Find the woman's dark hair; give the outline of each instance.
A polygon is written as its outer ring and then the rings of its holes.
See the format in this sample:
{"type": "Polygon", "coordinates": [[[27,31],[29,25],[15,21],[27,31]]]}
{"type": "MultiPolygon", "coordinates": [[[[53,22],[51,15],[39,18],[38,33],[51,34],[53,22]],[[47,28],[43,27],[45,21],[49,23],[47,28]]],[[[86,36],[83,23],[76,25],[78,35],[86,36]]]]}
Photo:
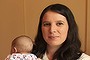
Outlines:
{"type": "Polygon", "coordinates": [[[43,57],[43,53],[44,55],[46,50],[47,44],[44,39],[42,33],[41,26],[42,28],[42,19],[44,15],[47,11],[50,11],[55,12],[62,15],[66,17],[69,27],[68,33],[67,37],[65,41],[60,48],[56,51],[54,55],[53,60],[57,59],[58,60],[76,60],[80,57],[82,53],[80,49],[81,45],[81,43],[79,39],[78,30],[78,28],[73,15],[70,9],[64,5],[60,4],[54,4],[50,5],[43,10],[41,14],[39,23],[38,30],[35,40],[35,44],[37,45],[34,45],[33,52],[35,54],[39,57],[42,58],[43,57]]]}

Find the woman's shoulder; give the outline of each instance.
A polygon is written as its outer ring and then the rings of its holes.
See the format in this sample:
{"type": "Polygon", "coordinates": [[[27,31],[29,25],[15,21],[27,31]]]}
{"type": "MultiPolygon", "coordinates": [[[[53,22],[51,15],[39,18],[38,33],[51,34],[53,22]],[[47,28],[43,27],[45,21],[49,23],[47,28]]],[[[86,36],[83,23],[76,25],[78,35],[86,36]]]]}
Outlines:
{"type": "Polygon", "coordinates": [[[83,52],[79,59],[76,60],[90,60],[90,56],[84,53],[83,52]]]}

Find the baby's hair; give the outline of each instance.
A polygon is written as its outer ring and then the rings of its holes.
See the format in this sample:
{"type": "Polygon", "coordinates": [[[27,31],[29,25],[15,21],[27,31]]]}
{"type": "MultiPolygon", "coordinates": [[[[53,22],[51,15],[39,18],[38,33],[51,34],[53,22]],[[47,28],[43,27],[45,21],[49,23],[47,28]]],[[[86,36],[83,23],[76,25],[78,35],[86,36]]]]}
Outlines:
{"type": "Polygon", "coordinates": [[[16,37],[12,42],[11,48],[15,48],[13,47],[17,48],[17,53],[24,52],[30,53],[33,47],[33,41],[30,37],[25,35],[21,35],[21,36],[16,37]]]}

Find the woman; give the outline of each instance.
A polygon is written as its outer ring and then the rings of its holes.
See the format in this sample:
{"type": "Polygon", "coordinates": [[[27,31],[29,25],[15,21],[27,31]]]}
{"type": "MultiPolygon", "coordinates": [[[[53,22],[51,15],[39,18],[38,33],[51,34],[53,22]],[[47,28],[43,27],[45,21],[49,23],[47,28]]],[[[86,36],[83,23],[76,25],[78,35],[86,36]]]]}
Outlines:
{"type": "Polygon", "coordinates": [[[86,60],[90,60],[90,56],[87,55],[80,50],[81,45],[78,35],[78,28],[73,15],[69,8],[61,4],[53,4],[45,8],[41,14],[39,23],[38,30],[35,40],[35,44],[36,44],[33,49],[33,53],[37,55],[40,58],[44,60],[80,60],[84,59],[86,60]]]}

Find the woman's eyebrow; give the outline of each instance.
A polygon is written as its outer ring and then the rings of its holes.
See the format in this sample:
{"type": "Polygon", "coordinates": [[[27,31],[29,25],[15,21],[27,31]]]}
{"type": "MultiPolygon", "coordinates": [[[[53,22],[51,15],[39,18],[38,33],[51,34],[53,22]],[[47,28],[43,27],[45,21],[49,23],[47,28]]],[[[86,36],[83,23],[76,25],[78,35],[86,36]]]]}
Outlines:
{"type": "Polygon", "coordinates": [[[42,23],[46,23],[50,21],[48,21],[42,21],[42,23]]]}
{"type": "Polygon", "coordinates": [[[61,22],[66,23],[64,21],[60,20],[56,21],[57,22],[61,22]]]}

